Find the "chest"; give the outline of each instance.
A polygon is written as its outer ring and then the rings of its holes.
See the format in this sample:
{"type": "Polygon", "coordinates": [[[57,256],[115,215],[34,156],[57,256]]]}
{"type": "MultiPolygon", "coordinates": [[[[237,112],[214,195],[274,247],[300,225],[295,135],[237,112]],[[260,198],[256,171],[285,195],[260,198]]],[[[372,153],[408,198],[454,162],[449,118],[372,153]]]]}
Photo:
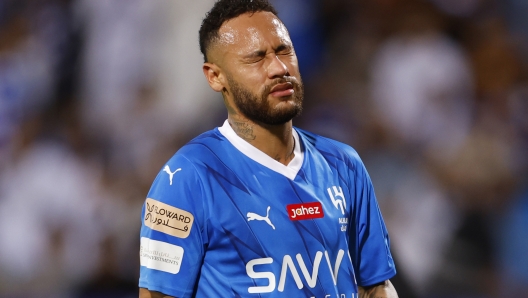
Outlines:
{"type": "Polygon", "coordinates": [[[213,191],[209,219],[211,230],[210,245],[233,245],[234,240],[248,245],[261,247],[263,255],[293,253],[299,253],[299,247],[309,247],[323,253],[329,249],[334,250],[338,247],[345,247],[348,239],[348,227],[354,199],[351,195],[350,187],[336,171],[320,169],[315,176],[301,171],[294,181],[272,172],[261,171],[247,172],[234,176],[224,175],[215,179],[216,186],[213,191]]]}

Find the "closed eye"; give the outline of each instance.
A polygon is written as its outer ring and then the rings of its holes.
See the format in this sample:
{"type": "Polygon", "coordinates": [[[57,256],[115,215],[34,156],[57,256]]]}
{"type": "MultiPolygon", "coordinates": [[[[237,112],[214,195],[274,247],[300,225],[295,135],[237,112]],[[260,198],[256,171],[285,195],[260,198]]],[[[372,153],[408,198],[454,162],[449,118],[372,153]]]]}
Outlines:
{"type": "Polygon", "coordinates": [[[266,53],[265,51],[256,51],[252,53],[243,57],[243,60],[249,63],[255,63],[262,60],[265,57],[266,53]]]}
{"type": "MultiPolygon", "coordinates": [[[[262,60],[266,57],[266,51],[262,50],[261,50],[250,53],[242,58],[245,63],[256,63],[262,60]]],[[[292,55],[293,53],[293,48],[291,45],[285,44],[280,44],[279,46],[275,48],[275,54],[278,55],[292,55]]]]}
{"type": "Polygon", "coordinates": [[[275,52],[279,55],[288,55],[292,53],[293,51],[293,47],[291,45],[281,44],[275,50],[275,52]]]}

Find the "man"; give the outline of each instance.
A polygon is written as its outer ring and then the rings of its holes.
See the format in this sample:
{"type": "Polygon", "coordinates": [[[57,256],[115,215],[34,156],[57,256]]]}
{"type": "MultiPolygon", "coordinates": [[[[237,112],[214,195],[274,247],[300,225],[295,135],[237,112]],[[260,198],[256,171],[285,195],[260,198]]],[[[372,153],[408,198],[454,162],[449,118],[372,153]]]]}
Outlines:
{"type": "Polygon", "coordinates": [[[141,245],[140,297],[398,297],[389,280],[396,272],[389,248],[389,239],[376,200],[370,179],[356,152],[349,146],[292,127],[292,120],[302,109],[303,89],[293,45],[284,24],[279,20],[273,7],[265,0],[219,0],[203,20],[200,32],[200,46],[205,59],[202,70],[212,89],[222,93],[229,117],[222,126],[199,136],[180,149],[157,176],[149,193],[142,212],[141,245]]]}

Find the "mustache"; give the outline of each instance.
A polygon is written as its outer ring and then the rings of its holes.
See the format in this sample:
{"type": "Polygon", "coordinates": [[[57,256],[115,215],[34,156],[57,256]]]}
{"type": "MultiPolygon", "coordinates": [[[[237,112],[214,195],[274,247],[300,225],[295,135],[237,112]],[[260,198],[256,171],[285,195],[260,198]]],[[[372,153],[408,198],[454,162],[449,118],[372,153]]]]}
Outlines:
{"type": "Polygon", "coordinates": [[[293,85],[294,90],[298,90],[300,88],[301,84],[297,78],[290,76],[291,77],[286,77],[274,79],[271,83],[265,86],[264,90],[264,94],[269,94],[271,90],[274,86],[278,84],[289,83],[293,85]]]}

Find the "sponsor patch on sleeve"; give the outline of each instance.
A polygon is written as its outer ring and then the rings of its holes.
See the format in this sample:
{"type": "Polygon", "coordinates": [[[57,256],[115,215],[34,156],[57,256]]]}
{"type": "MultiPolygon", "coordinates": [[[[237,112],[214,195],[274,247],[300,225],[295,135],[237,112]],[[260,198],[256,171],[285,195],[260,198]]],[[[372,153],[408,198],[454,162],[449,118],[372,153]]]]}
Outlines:
{"type": "Polygon", "coordinates": [[[159,241],[153,240],[142,236],[140,244],[140,265],[152,269],[167,272],[173,274],[177,274],[180,270],[182,260],[184,252],[183,248],[179,246],[159,241]]]}
{"type": "Polygon", "coordinates": [[[144,224],[154,230],[180,238],[187,238],[190,233],[194,219],[194,216],[190,213],[186,211],[169,205],[151,198],[146,198],[146,207],[144,220],[144,224]]]}

